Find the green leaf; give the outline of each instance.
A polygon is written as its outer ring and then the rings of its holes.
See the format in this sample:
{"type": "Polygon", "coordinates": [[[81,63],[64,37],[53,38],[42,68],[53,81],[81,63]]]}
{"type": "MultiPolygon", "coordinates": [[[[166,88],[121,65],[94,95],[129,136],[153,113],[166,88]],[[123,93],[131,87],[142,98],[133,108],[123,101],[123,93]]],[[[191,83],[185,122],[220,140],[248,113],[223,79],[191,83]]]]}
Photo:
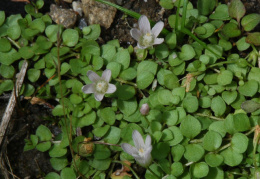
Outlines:
{"type": "Polygon", "coordinates": [[[139,74],[137,72],[137,80],[136,78],[137,87],[140,89],[144,89],[148,87],[153,81],[154,77],[154,74],[150,73],[152,72],[147,71],[143,71],[143,72],[139,74]]]}
{"type": "Polygon", "coordinates": [[[5,78],[12,78],[14,76],[15,70],[13,66],[9,66],[2,64],[0,67],[0,74],[5,78]]]}
{"type": "Polygon", "coordinates": [[[69,98],[71,102],[71,103],[76,105],[81,103],[83,99],[82,98],[82,97],[76,94],[71,94],[69,98]]]}
{"type": "Polygon", "coordinates": [[[40,141],[47,141],[52,139],[52,134],[50,130],[46,126],[42,125],[41,125],[37,128],[36,133],[36,135],[39,137],[40,141]]]}
{"type": "Polygon", "coordinates": [[[197,144],[189,144],[185,146],[185,150],[184,157],[190,162],[196,162],[200,160],[203,156],[205,152],[205,151],[201,145],[197,144]]]}
{"type": "Polygon", "coordinates": [[[238,90],[242,95],[251,97],[255,95],[258,91],[258,82],[254,80],[250,80],[246,82],[245,82],[243,86],[239,86],[238,90]]]}
{"type": "Polygon", "coordinates": [[[156,74],[158,66],[159,65],[152,61],[142,61],[142,62],[138,64],[137,71],[137,75],[139,75],[143,73],[145,71],[150,72],[154,75],[156,74]]]}
{"type": "Polygon", "coordinates": [[[107,146],[103,145],[96,145],[95,147],[94,154],[93,154],[95,159],[100,160],[106,159],[110,157],[111,153],[109,149],[108,150],[107,146]]]}
{"type": "Polygon", "coordinates": [[[21,57],[20,53],[19,53],[14,49],[12,48],[11,50],[5,53],[4,52],[0,52],[0,63],[7,65],[10,65],[14,62],[20,59],[21,57]]]}
{"type": "Polygon", "coordinates": [[[161,137],[163,141],[168,141],[173,139],[173,135],[170,129],[164,129],[162,132],[162,137],[161,137]]]}
{"type": "Polygon", "coordinates": [[[107,64],[107,63],[112,61],[113,58],[116,53],[116,47],[112,45],[106,44],[104,45],[102,45],[101,48],[101,55],[103,56],[101,56],[104,60],[105,64],[107,64]]]}
{"type": "Polygon", "coordinates": [[[35,89],[34,86],[33,86],[30,84],[25,84],[24,90],[23,93],[24,96],[30,96],[34,93],[35,89]]]}
{"type": "Polygon", "coordinates": [[[60,74],[63,75],[69,71],[71,67],[68,63],[65,62],[61,64],[61,69],[60,74]]]}
{"type": "Polygon", "coordinates": [[[220,96],[217,96],[212,99],[211,108],[214,112],[215,116],[220,116],[224,114],[226,110],[226,105],[224,101],[220,96]]]}
{"type": "Polygon", "coordinates": [[[165,42],[168,46],[170,49],[174,49],[176,47],[177,43],[177,35],[174,33],[168,33],[166,37],[165,38],[165,42]]]}
{"type": "Polygon", "coordinates": [[[163,113],[162,117],[165,122],[168,126],[172,126],[176,124],[177,124],[178,118],[178,111],[176,110],[170,110],[172,111],[167,111],[163,112],[163,113]]]}
{"type": "Polygon", "coordinates": [[[245,31],[250,31],[254,29],[260,22],[260,14],[252,13],[254,14],[249,14],[244,17],[243,18],[241,22],[241,24],[243,27],[245,31]]]}
{"type": "Polygon", "coordinates": [[[37,8],[40,9],[42,8],[44,4],[44,0],[37,0],[36,3],[37,8]]]}
{"type": "Polygon", "coordinates": [[[0,45],[1,47],[0,52],[6,52],[10,51],[12,47],[11,48],[11,44],[9,40],[5,38],[0,38],[0,45]]]}
{"type": "Polygon", "coordinates": [[[112,126],[115,122],[115,113],[112,109],[111,107],[107,107],[100,110],[100,116],[103,121],[112,126]]]}
{"type": "Polygon", "coordinates": [[[121,137],[123,141],[129,142],[132,141],[132,134],[134,130],[138,130],[139,133],[143,134],[142,129],[140,126],[134,123],[130,123],[126,125],[122,130],[120,136],[121,137]]]}
{"type": "Polygon", "coordinates": [[[137,102],[135,98],[133,98],[129,100],[118,100],[118,106],[121,112],[127,116],[129,116],[134,113],[137,109],[138,105],[137,106],[137,102]]]}
{"type": "Polygon", "coordinates": [[[44,33],[45,28],[45,24],[43,20],[39,18],[37,19],[36,19],[29,23],[29,27],[33,30],[37,30],[42,33],[43,31],[44,33]]]}
{"type": "Polygon", "coordinates": [[[118,143],[120,139],[121,129],[120,129],[117,127],[111,126],[110,130],[106,134],[103,139],[105,139],[103,140],[107,143],[116,144],[118,143]]]}
{"type": "Polygon", "coordinates": [[[75,126],[80,127],[88,126],[93,124],[94,123],[96,119],[96,115],[95,111],[91,111],[91,112],[78,119],[77,120],[75,124],[75,126]]]}
{"type": "Polygon", "coordinates": [[[146,179],[153,179],[155,175],[159,177],[157,178],[163,178],[164,174],[160,167],[160,166],[157,165],[157,164],[153,164],[149,166],[150,170],[154,172],[153,173],[148,170],[147,169],[144,177],[146,179]],[[154,173],[156,174],[153,174],[154,173]]]}
{"type": "Polygon", "coordinates": [[[97,128],[96,128],[92,131],[94,135],[98,137],[102,137],[107,133],[110,128],[110,126],[109,125],[105,125],[105,126],[97,128]]]}
{"type": "Polygon", "coordinates": [[[169,129],[168,127],[169,131],[170,129],[173,135],[173,139],[167,142],[170,146],[174,146],[180,143],[183,139],[184,138],[179,127],[173,126],[172,125],[169,129]]]}
{"type": "Polygon", "coordinates": [[[209,171],[209,166],[204,162],[198,162],[200,163],[195,163],[195,164],[191,166],[191,170],[192,174],[195,178],[202,178],[208,175],[209,171]]]}
{"type": "Polygon", "coordinates": [[[209,23],[206,23],[201,26],[197,28],[199,28],[198,30],[196,27],[195,31],[200,38],[205,39],[209,37],[214,33],[216,28],[215,27],[213,24],[209,23]],[[203,33],[201,32],[202,28],[205,30],[205,33],[203,33]]]}
{"type": "Polygon", "coordinates": [[[183,164],[180,162],[174,162],[171,166],[171,174],[177,177],[181,175],[182,173],[183,175],[184,169],[183,164]]]}
{"type": "Polygon", "coordinates": [[[91,30],[89,34],[88,35],[84,35],[84,38],[89,39],[95,40],[98,39],[99,35],[100,37],[101,29],[99,24],[94,24],[92,25],[87,26],[92,29],[91,30]]]}
{"type": "Polygon", "coordinates": [[[7,31],[7,35],[13,40],[16,40],[20,37],[21,33],[21,29],[19,25],[14,25],[10,27],[9,27],[7,31]]]}
{"type": "Polygon", "coordinates": [[[40,151],[41,152],[45,152],[51,148],[51,142],[49,141],[45,142],[42,142],[38,144],[37,143],[36,149],[40,151]]]}
{"type": "Polygon", "coordinates": [[[174,161],[176,162],[180,161],[185,151],[185,147],[184,149],[183,145],[179,144],[176,145],[171,148],[171,154],[173,158],[174,161]]]}
{"type": "Polygon", "coordinates": [[[230,3],[228,8],[229,12],[229,16],[234,18],[238,21],[236,22],[240,22],[240,19],[245,15],[246,11],[245,7],[241,1],[239,0],[232,0],[231,3],[230,3]]]}
{"type": "Polygon", "coordinates": [[[233,79],[233,74],[232,72],[227,70],[224,70],[222,71],[218,74],[217,81],[219,85],[227,85],[231,83],[233,79]]]}
{"type": "Polygon", "coordinates": [[[186,111],[190,113],[192,113],[198,110],[199,104],[197,97],[193,96],[187,96],[189,97],[185,97],[183,101],[183,106],[186,111]]]}
{"type": "Polygon", "coordinates": [[[171,91],[165,89],[164,91],[164,89],[159,91],[158,92],[158,99],[159,103],[161,103],[163,105],[170,105],[172,100],[173,100],[173,96],[171,92],[171,91]]]}
{"type": "Polygon", "coordinates": [[[133,86],[127,85],[122,84],[124,85],[122,85],[118,83],[116,84],[117,90],[115,93],[115,96],[119,97],[117,98],[123,100],[128,100],[132,98],[136,94],[136,90],[133,86]]]}
{"type": "Polygon", "coordinates": [[[31,82],[35,82],[39,79],[41,71],[40,73],[40,70],[34,69],[32,68],[27,71],[28,78],[31,82]]]}
{"type": "Polygon", "coordinates": [[[49,151],[50,158],[51,157],[60,157],[64,156],[67,152],[67,148],[63,148],[60,144],[54,144],[49,151]]]}
{"type": "Polygon", "coordinates": [[[45,177],[45,179],[61,179],[61,178],[57,173],[52,172],[48,173],[45,177]]]}
{"type": "Polygon", "coordinates": [[[260,109],[260,103],[254,102],[256,101],[249,100],[244,102],[243,102],[241,106],[242,109],[248,113],[251,113],[259,109],[260,109]]]}
{"type": "Polygon", "coordinates": [[[188,44],[186,44],[182,46],[181,51],[179,54],[179,58],[185,61],[191,60],[196,55],[194,50],[192,46],[188,44]]]}
{"type": "Polygon", "coordinates": [[[161,45],[157,45],[155,48],[155,54],[158,59],[163,59],[167,58],[169,54],[169,50],[167,45],[165,44],[159,44],[161,45]]]}
{"type": "Polygon", "coordinates": [[[179,78],[174,74],[173,73],[171,74],[166,74],[164,77],[164,85],[169,89],[174,89],[180,86],[179,82],[179,78]]]}
{"type": "Polygon", "coordinates": [[[119,74],[119,77],[123,79],[124,80],[128,81],[129,80],[130,81],[134,79],[135,77],[136,79],[137,73],[137,72],[135,68],[131,68],[131,67],[123,71],[119,74]]]}
{"type": "Polygon", "coordinates": [[[165,9],[172,9],[174,6],[174,4],[172,0],[160,0],[159,4],[165,9]]]}
{"type": "Polygon", "coordinates": [[[0,25],[1,27],[4,22],[5,20],[5,11],[0,11],[0,25]]]}
{"type": "Polygon", "coordinates": [[[237,133],[233,135],[231,142],[231,148],[236,152],[240,153],[244,153],[247,149],[249,141],[248,137],[244,134],[240,133],[237,133]]]}
{"type": "Polygon", "coordinates": [[[209,16],[210,19],[219,20],[228,20],[230,18],[229,15],[228,10],[228,6],[225,4],[220,4],[220,6],[219,4],[215,10],[216,11],[209,16]]]}
{"type": "Polygon", "coordinates": [[[109,167],[111,163],[111,159],[107,159],[101,160],[93,159],[95,160],[90,160],[89,163],[89,165],[98,170],[107,170],[109,167]]]}
{"type": "Polygon", "coordinates": [[[234,126],[237,131],[242,132],[249,130],[251,127],[251,125],[249,119],[247,115],[243,113],[238,113],[234,115],[234,126]]]}
{"type": "Polygon", "coordinates": [[[73,29],[66,29],[62,34],[62,39],[64,44],[69,47],[73,47],[74,46],[78,43],[79,37],[78,31],[73,29]]]}
{"type": "Polygon", "coordinates": [[[112,73],[112,78],[116,78],[119,74],[121,70],[121,64],[120,64],[117,62],[109,62],[106,67],[106,69],[110,69],[112,73]]]}
{"type": "Polygon", "coordinates": [[[59,158],[52,158],[51,157],[50,162],[52,166],[55,170],[59,171],[66,167],[69,163],[66,157],[63,157],[59,158]]]}
{"type": "Polygon", "coordinates": [[[62,179],[76,179],[76,175],[73,169],[71,168],[64,168],[64,170],[63,168],[60,174],[61,178],[62,179]]]}
{"type": "Polygon", "coordinates": [[[46,35],[51,42],[55,42],[57,41],[57,37],[58,33],[61,34],[62,32],[62,26],[60,25],[50,25],[46,27],[45,32],[46,35]]]}
{"type": "Polygon", "coordinates": [[[127,49],[122,49],[124,50],[120,50],[114,57],[114,61],[115,61],[122,65],[122,69],[124,70],[128,68],[130,63],[130,55],[127,49]]]}
{"type": "Polygon", "coordinates": [[[209,48],[205,50],[205,55],[209,56],[210,57],[210,61],[209,64],[214,64],[217,60],[218,58],[222,56],[223,50],[223,48],[221,46],[217,45],[208,44],[207,47],[209,48]],[[209,49],[212,51],[207,50],[209,49]],[[213,52],[215,53],[212,53],[213,52]]]}
{"type": "Polygon", "coordinates": [[[186,137],[190,139],[192,139],[198,135],[200,133],[201,129],[201,125],[199,121],[197,119],[190,115],[187,115],[184,119],[183,117],[180,127],[181,133],[186,137]]]}
{"type": "Polygon", "coordinates": [[[231,167],[239,165],[242,161],[243,159],[243,155],[239,153],[235,152],[237,151],[231,150],[233,149],[229,147],[229,148],[226,149],[220,153],[223,157],[224,159],[224,163],[229,166],[233,166],[231,167]]]}
{"type": "Polygon", "coordinates": [[[226,24],[225,23],[224,28],[223,26],[221,33],[222,31],[222,35],[228,38],[232,38],[240,36],[241,32],[238,28],[238,25],[234,23],[231,22],[226,24]]]}
{"type": "Polygon", "coordinates": [[[235,101],[237,97],[237,91],[225,91],[222,93],[222,97],[225,102],[229,105],[235,101]]]}
{"type": "Polygon", "coordinates": [[[214,151],[220,147],[222,142],[222,138],[220,134],[214,131],[208,131],[205,135],[203,139],[203,148],[208,151],[214,151]]]}
{"type": "MultiPolygon", "coordinates": [[[[166,173],[169,174],[171,173],[171,166],[170,161],[167,160],[167,159],[164,159],[160,160],[158,164],[159,164],[160,168],[166,173]]],[[[170,179],[169,177],[168,179],[170,179]]]]}
{"type": "Polygon", "coordinates": [[[250,44],[246,42],[246,37],[243,37],[239,39],[236,43],[237,48],[239,51],[243,51],[248,49],[250,46],[250,44]]]}
{"type": "Polygon", "coordinates": [[[207,16],[208,15],[213,11],[216,5],[216,1],[212,0],[198,0],[197,5],[200,16],[201,15],[207,16]]]}
{"type": "Polygon", "coordinates": [[[34,48],[27,46],[23,47],[22,46],[19,50],[19,52],[22,58],[27,59],[29,59],[33,57],[34,55],[34,48]]]}
{"type": "Polygon", "coordinates": [[[101,69],[104,63],[103,59],[99,56],[95,55],[92,57],[92,63],[94,70],[98,70],[101,69]]]}
{"type": "Polygon", "coordinates": [[[219,166],[223,163],[224,159],[222,155],[212,153],[208,153],[207,155],[206,153],[205,159],[206,163],[211,167],[215,167],[219,166]]]}
{"type": "Polygon", "coordinates": [[[164,142],[159,142],[161,143],[158,143],[154,145],[153,144],[153,149],[151,153],[153,158],[159,160],[163,159],[167,157],[170,151],[170,147],[169,144],[168,144],[164,142]]]}
{"type": "Polygon", "coordinates": [[[228,51],[232,49],[232,45],[231,42],[224,39],[220,39],[218,45],[220,45],[223,49],[224,51],[228,51]]]}

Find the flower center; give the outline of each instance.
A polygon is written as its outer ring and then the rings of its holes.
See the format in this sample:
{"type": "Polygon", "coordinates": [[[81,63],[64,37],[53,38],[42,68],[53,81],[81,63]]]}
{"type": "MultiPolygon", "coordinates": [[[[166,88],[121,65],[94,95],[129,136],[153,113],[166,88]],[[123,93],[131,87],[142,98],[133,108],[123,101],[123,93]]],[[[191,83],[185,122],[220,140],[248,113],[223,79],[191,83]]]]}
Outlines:
{"type": "Polygon", "coordinates": [[[141,37],[140,41],[140,45],[143,46],[147,47],[153,45],[154,41],[154,37],[153,34],[149,33],[147,33],[141,37]]]}
{"type": "Polygon", "coordinates": [[[144,155],[144,150],[145,149],[141,148],[139,150],[139,155],[142,156],[144,155]]]}
{"type": "Polygon", "coordinates": [[[106,93],[106,92],[108,88],[108,83],[106,81],[102,80],[101,80],[96,83],[96,87],[95,87],[97,92],[102,93],[106,93]]]}

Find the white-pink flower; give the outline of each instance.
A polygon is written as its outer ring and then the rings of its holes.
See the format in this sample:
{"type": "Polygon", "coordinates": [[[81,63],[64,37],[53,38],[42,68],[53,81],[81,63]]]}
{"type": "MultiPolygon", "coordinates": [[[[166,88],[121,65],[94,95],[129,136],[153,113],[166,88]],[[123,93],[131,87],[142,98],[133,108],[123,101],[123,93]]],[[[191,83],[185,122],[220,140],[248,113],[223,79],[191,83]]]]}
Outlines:
{"type": "Polygon", "coordinates": [[[88,78],[94,83],[85,85],[82,87],[82,91],[87,94],[94,93],[95,97],[95,98],[97,101],[101,101],[103,98],[105,94],[107,94],[114,93],[116,90],[116,86],[112,84],[109,83],[111,76],[111,70],[107,69],[104,71],[103,72],[101,77],[96,74],[95,72],[91,71],[91,70],[87,72],[87,74],[88,78]]]}
{"type": "Polygon", "coordinates": [[[164,39],[162,38],[157,38],[164,26],[164,23],[161,21],[157,22],[153,28],[151,29],[149,20],[148,19],[145,15],[143,15],[139,18],[138,23],[139,29],[135,28],[131,29],[130,32],[131,36],[136,40],[139,42],[137,44],[138,48],[144,49],[150,47],[154,45],[163,43],[164,39]]]}
{"type": "Polygon", "coordinates": [[[133,156],[138,163],[142,166],[146,168],[149,166],[152,161],[151,151],[152,151],[151,139],[150,135],[147,135],[145,142],[144,142],[143,138],[140,133],[136,130],[134,130],[132,134],[132,136],[134,143],[135,147],[127,143],[122,143],[121,146],[124,151],[129,154],[133,156]]]}

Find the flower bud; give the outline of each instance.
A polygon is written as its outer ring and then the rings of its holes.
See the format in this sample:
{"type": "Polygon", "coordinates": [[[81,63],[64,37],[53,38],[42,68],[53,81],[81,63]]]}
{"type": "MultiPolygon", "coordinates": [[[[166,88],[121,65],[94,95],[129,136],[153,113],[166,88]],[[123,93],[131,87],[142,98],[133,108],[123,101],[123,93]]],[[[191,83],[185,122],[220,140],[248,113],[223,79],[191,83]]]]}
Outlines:
{"type": "Polygon", "coordinates": [[[149,105],[146,103],[142,105],[140,109],[141,114],[144,115],[148,115],[149,113],[149,105]]]}

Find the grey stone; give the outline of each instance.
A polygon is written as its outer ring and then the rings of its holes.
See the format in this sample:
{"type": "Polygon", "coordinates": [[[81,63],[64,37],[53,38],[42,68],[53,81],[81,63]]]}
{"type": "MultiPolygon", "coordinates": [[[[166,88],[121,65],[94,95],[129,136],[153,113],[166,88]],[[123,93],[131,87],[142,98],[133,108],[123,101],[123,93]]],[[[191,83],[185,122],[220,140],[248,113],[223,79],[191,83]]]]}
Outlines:
{"type": "Polygon", "coordinates": [[[62,24],[65,28],[69,28],[74,26],[76,22],[77,18],[77,15],[73,10],[69,9],[63,9],[59,7],[56,5],[52,4],[50,7],[50,13],[49,13],[53,21],[58,24],[62,24]]]}
{"type": "MultiPolygon", "coordinates": [[[[82,0],[84,16],[88,24],[99,24],[107,29],[108,28],[110,27],[113,21],[117,10],[114,8],[110,6],[97,2],[94,0],[82,0]]],[[[116,3],[115,2],[115,1],[110,0],[110,2],[116,3]]]]}

